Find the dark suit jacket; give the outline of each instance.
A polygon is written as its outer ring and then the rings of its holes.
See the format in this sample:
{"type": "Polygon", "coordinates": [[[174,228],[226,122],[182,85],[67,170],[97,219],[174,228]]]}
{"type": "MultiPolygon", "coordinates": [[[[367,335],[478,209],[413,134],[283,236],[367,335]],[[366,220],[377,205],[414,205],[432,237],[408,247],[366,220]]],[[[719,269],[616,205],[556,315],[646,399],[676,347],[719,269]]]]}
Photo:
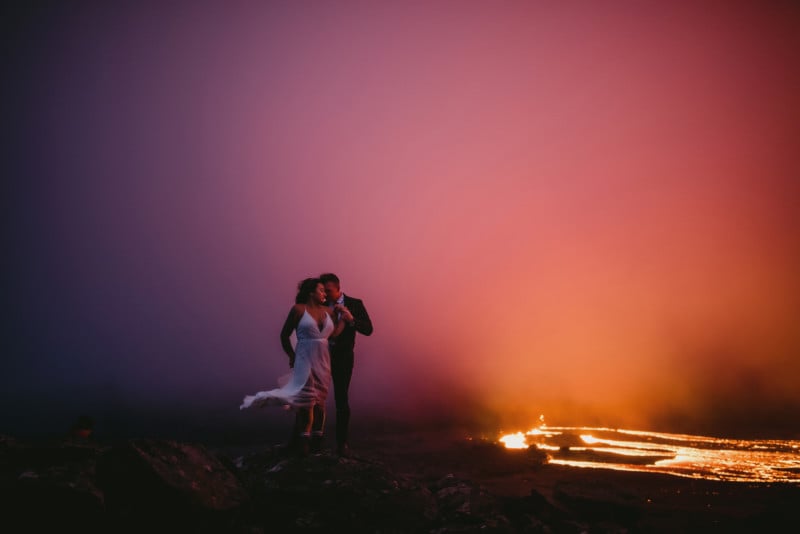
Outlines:
{"type": "Polygon", "coordinates": [[[352,354],[354,350],[355,340],[357,332],[363,335],[370,336],[373,331],[373,326],[371,320],[363,303],[360,299],[353,298],[345,294],[343,303],[350,311],[354,318],[354,325],[346,325],[342,332],[333,342],[331,348],[333,354],[352,354]]]}

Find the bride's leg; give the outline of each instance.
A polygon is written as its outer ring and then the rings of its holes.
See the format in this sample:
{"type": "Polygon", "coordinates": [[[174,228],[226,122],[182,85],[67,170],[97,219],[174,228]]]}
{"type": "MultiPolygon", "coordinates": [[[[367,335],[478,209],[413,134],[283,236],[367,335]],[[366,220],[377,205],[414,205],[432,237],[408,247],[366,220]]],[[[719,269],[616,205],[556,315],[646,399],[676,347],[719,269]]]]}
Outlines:
{"type": "Polygon", "coordinates": [[[300,438],[303,431],[303,418],[299,410],[294,412],[294,419],[289,439],[288,449],[293,452],[297,451],[300,445],[300,438]]]}
{"type": "Polygon", "coordinates": [[[300,456],[304,456],[308,454],[309,450],[309,445],[310,435],[313,417],[312,412],[310,408],[299,408],[297,412],[296,426],[298,433],[297,439],[298,441],[298,449],[297,451],[300,456]]]}
{"type": "Polygon", "coordinates": [[[326,414],[324,404],[315,404],[313,408],[312,415],[311,442],[311,452],[321,452],[323,441],[325,418],[326,414]]]}

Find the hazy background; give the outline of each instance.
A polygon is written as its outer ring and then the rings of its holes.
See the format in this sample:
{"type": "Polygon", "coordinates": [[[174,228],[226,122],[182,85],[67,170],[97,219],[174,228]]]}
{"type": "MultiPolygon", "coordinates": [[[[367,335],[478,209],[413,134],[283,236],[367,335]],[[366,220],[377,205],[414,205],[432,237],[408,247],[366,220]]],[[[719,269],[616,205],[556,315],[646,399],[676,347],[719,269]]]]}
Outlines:
{"type": "Polygon", "coordinates": [[[289,426],[281,410],[239,412],[242,396],[272,386],[288,368],[277,336],[301,278],[331,270],[340,275],[344,292],[363,299],[376,327],[373,337],[359,337],[351,395],[355,422],[371,417],[419,422],[450,417],[492,427],[532,426],[541,413],[550,424],[596,424],[715,434],[800,437],[800,61],[800,11],[794,2],[353,2],[59,2],[3,8],[3,292],[1,433],[62,432],[79,413],[94,416],[98,432],[149,433],[188,431],[246,433],[271,421],[289,426]]]}

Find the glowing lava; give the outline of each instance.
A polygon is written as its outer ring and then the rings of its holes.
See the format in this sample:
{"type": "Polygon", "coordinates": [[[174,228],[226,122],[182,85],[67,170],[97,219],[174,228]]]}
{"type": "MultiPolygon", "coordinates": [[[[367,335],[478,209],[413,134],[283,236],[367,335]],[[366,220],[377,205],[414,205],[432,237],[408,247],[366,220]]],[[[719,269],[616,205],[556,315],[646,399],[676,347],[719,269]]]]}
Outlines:
{"type": "Polygon", "coordinates": [[[523,449],[532,446],[549,453],[549,463],[581,467],[666,473],[683,477],[745,482],[779,482],[800,483],[800,442],[789,440],[741,440],[700,436],[604,428],[580,427],[548,427],[543,423],[527,432],[519,432],[502,435],[498,441],[511,449],[523,449]]]}
{"type": "Polygon", "coordinates": [[[506,448],[515,449],[522,449],[530,447],[527,443],[525,435],[522,432],[518,432],[514,434],[509,434],[502,437],[498,440],[505,445],[506,448]]]}

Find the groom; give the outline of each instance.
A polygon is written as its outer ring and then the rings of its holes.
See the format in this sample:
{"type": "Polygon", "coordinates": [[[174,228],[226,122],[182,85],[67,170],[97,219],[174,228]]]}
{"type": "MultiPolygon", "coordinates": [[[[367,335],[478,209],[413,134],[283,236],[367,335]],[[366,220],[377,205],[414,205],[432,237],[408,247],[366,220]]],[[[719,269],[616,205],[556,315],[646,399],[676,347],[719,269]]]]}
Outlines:
{"type": "Polygon", "coordinates": [[[340,336],[330,340],[331,367],[336,411],[336,438],[338,455],[345,457],[349,456],[348,431],[350,416],[350,412],[348,392],[354,364],[354,346],[357,332],[368,337],[374,332],[371,320],[362,301],[344,294],[341,290],[339,277],[332,273],[324,273],[320,277],[325,289],[328,306],[333,308],[338,304],[347,308],[353,316],[353,322],[347,323],[340,336]]]}

